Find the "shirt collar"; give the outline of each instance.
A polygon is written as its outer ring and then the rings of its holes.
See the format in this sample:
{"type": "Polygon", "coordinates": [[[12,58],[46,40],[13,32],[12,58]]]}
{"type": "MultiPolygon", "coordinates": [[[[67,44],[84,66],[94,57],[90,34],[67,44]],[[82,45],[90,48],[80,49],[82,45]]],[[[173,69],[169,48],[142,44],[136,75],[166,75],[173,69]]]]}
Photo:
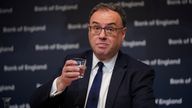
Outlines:
{"type": "MultiPolygon", "coordinates": [[[[100,61],[104,63],[104,67],[108,68],[107,69],[107,70],[111,70],[112,71],[114,67],[117,57],[118,53],[110,59],[104,61],[100,61]]],[[[92,69],[93,69],[97,67],[97,64],[100,60],[96,57],[94,53],[93,52],[93,56],[92,69]]]]}

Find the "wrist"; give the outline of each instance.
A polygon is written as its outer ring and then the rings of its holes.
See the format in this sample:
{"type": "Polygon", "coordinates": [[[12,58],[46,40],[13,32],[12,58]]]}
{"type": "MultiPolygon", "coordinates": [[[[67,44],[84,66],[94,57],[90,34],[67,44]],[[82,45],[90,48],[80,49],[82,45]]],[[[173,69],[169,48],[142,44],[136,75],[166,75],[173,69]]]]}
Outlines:
{"type": "Polygon", "coordinates": [[[64,91],[64,90],[67,86],[62,79],[60,75],[59,77],[56,78],[56,84],[57,92],[59,92],[64,91]]]}

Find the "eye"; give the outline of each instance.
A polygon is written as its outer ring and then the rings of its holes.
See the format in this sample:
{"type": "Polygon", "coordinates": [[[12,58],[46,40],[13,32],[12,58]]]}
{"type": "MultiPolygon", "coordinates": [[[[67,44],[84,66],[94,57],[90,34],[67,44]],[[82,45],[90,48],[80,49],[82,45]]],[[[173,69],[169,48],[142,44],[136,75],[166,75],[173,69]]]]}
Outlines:
{"type": "Polygon", "coordinates": [[[98,26],[93,26],[93,29],[96,30],[100,30],[102,28],[98,26]]]}
{"type": "Polygon", "coordinates": [[[112,27],[108,27],[105,29],[109,32],[114,32],[116,30],[112,27]]]}

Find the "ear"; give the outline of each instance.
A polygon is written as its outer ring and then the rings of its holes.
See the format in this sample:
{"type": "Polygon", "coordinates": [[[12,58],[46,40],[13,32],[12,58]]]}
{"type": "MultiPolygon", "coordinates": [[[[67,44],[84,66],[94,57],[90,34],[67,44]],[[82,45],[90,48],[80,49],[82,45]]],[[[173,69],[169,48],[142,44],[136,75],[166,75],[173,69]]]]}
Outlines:
{"type": "Polygon", "coordinates": [[[122,35],[122,39],[123,41],[126,35],[127,29],[127,27],[124,27],[122,31],[121,30],[122,35]]]}

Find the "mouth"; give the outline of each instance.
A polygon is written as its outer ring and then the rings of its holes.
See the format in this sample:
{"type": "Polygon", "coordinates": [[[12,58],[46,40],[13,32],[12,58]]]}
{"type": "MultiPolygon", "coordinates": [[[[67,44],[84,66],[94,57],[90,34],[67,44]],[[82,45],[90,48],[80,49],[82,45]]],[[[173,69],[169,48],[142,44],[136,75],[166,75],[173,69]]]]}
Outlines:
{"type": "Polygon", "coordinates": [[[106,43],[97,43],[96,45],[100,48],[105,48],[109,45],[106,43]]]}

